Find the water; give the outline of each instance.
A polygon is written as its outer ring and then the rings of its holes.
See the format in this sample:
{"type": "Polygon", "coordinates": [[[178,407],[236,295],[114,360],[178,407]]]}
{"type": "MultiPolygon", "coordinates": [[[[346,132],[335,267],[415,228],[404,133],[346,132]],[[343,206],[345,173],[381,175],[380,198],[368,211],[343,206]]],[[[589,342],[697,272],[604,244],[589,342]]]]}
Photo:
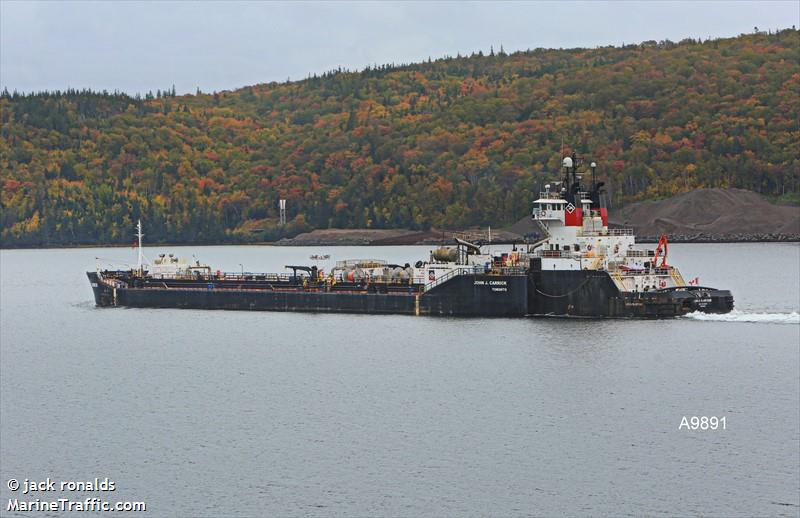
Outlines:
{"type": "MultiPolygon", "coordinates": [[[[732,289],[737,301],[733,316],[692,316],[666,321],[554,319],[482,319],[95,308],[84,270],[93,269],[95,256],[135,260],[132,249],[18,250],[1,252],[0,354],[0,515],[32,515],[5,511],[10,497],[34,499],[8,490],[7,479],[89,480],[110,477],[118,488],[112,493],[48,493],[43,499],[101,497],[106,501],[146,501],[149,516],[335,516],[622,515],[797,516],[800,511],[800,246],[794,244],[672,245],[671,259],[689,279],[699,274],[702,284],[732,289]],[[679,431],[682,416],[726,416],[726,430],[679,431]]],[[[306,263],[311,253],[331,253],[333,258],[378,257],[403,262],[423,257],[427,247],[336,248],[202,247],[173,250],[188,256],[193,254],[225,270],[277,270],[285,264],[306,263]]]]}

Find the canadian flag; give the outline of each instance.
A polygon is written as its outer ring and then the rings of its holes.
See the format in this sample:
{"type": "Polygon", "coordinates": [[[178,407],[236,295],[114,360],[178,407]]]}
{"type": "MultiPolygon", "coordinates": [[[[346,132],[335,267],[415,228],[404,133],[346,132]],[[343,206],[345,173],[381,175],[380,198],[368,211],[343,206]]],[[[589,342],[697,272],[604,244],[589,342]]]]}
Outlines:
{"type": "Polygon", "coordinates": [[[689,281],[688,284],[691,285],[699,285],[699,277],[695,277],[695,278],[689,281]]]}

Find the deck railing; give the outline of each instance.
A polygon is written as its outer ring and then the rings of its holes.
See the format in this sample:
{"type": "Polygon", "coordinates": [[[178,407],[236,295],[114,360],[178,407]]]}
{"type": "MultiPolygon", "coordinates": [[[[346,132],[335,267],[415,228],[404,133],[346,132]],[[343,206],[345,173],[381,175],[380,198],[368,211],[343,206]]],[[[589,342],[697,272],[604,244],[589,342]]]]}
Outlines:
{"type": "MultiPolygon", "coordinates": [[[[428,282],[425,286],[425,291],[428,291],[433,288],[459,275],[464,275],[476,273],[474,268],[468,268],[457,268],[449,271],[445,274],[437,278],[433,281],[428,282]]],[[[479,273],[483,273],[483,268],[481,268],[479,273]]]]}
{"type": "Polygon", "coordinates": [[[601,230],[581,230],[578,235],[587,236],[631,236],[635,234],[632,228],[611,228],[613,229],[601,230]]]}
{"type": "Polygon", "coordinates": [[[341,260],[336,262],[336,269],[349,268],[353,268],[357,267],[364,268],[376,268],[383,267],[387,266],[387,261],[379,259],[350,259],[346,260],[341,260]]]}
{"type": "Polygon", "coordinates": [[[534,257],[551,258],[573,258],[573,252],[568,250],[542,250],[534,252],[534,257]]]}
{"type": "Polygon", "coordinates": [[[654,250],[627,250],[625,255],[628,257],[654,257],[654,250]]]}
{"type": "Polygon", "coordinates": [[[445,274],[433,281],[428,282],[425,286],[425,292],[457,276],[462,275],[525,275],[525,267],[505,267],[485,268],[484,266],[477,265],[473,266],[468,266],[452,269],[445,274]]]}
{"type": "Polygon", "coordinates": [[[616,236],[625,236],[634,234],[634,230],[631,228],[612,228],[607,230],[607,235],[616,236]]]}

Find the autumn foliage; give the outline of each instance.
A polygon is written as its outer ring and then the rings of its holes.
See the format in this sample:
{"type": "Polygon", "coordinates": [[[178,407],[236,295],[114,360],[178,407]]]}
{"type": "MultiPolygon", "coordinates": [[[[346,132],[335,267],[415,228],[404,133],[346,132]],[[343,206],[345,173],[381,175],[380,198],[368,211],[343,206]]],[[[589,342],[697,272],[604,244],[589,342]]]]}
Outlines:
{"type": "Polygon", "coordinates": [[[798,108],[800,87],[800,32],[786,30],[709,41],[655,42],[593,49],[545,50],[452,57],[412,65],[372,67],[360,72],[335,71],[301,81],[257,85],[230,92],[176,96],[172,90],[140,98],[116,93],[77,91],[1,95],[2,129],[0,136],[0,234],[3,246],[130,242],[136,218],[144,219],[150,241],[227,242],[270,239],[312,228],[415,228],[502,225],[526,215],[542,184],[556,177],[561,151],[576,151],[597,161],[614,203],[659,198],[702,187],[738,187],[772,195],[800,193],[798,108]],[[289,226],[277,227],[278,198],[288,199],[289,226]]]}

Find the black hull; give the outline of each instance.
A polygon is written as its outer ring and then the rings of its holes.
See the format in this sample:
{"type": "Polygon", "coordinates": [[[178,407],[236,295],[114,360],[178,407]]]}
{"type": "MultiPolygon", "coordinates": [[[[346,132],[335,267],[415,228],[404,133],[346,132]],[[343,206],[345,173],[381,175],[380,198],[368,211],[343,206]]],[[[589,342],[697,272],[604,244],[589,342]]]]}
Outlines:
{"type": "Polygon", "coordinates": [[[733,297],[729,291],[707,288],[687,287],[647,292],[621,292],[607,272],[594,270],[574,270],[537,271],[532,268],[529,272],[529,313],[533,315],[550,315],[592,317],[611,317],[660,318],[680,316],[696,311],[715,313],[727,313],[733,309],[733,297]]]}
{"type": "Polygon", "coordinates": [[[410,288],[384,293],[368,290],[354,291],[309,291],[300,286],[277,290],[258,288],[258,284],[230,286],[217,282],[210,288],[198,287],[196,283],[189,287],[129,287],[127,283],[111,281],[110,285],[101,281],[96,272],[87,272],[97,305],[102,306],[281,311],[387,314],[513,317],[525,316],[527,312],[527,278],[523,275],[459,275],[423,293],[410,288]]]}
{"type": "Polygon", "coordinates": [[[687,286],[689,287],[673,288],[660,291],[669,293],[671,297],[681,300],[684,307],[688,308],[689,312],[693,312],[716,313],[720,314],[727,313],[733,310],[734,304],[732,293],[728,290],[720,290],[712,288],[696,286],[687,286]]]}
{"type": "Polygon", "coordinates": [[[646,292],[621,292],[607,272],[594,270],[546,271],[530,269],[526,275],[493,275],[471,274],[459,275],[425,292],[414,286],[371,289],[356,288],[343,291],[308,290],[299,285],[290,285],[281,289],[265,289],[267,284],[257,281],[215,282],[170,281],[170,286],[156,280],[142,282],[134,278],[102,282],[96,272],[88,272],[97,306],[108,306],[280,311],[386,314],[515,317],[530,315],[606,318],[666,318],[680,316],[696,311],[711,313],[727,313],[733,309],[733,298],[730,291],[699,287],[686,287],[646,292]]]}

